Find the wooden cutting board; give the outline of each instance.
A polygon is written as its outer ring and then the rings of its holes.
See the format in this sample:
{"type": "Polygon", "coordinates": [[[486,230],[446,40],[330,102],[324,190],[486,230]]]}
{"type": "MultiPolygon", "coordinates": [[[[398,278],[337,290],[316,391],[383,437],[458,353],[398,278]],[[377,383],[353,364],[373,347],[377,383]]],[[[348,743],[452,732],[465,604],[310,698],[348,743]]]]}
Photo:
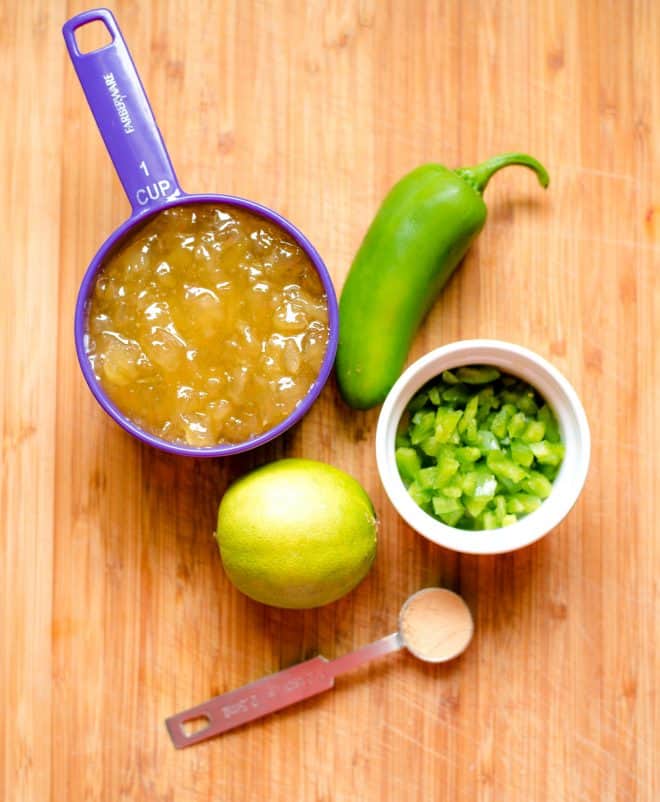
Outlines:
{"type": "Polygon", "coordinates": [[[79,280],[99,244],[127,215],[128,208],[65,52],[59,29],[64,20],[85,7],[78,0],[0,1],[3,99],[0,153],[3,180],[0,291],[2,458],[0,478],[0,797],[7,802],[377,801],[492,802],[655,802],[660,798],[657,522],[660,352],[658,341],[660,6],[652,1],[451,2],[354,0],[237,2],[111,2],[143,78],[184,188],[244,195],[274,207],[295,221],[323,254],[338,288],[378,203],[392,183],[414,166],[433,159],[458,167],[509,149],[523,149],[545,161],[553,180],[546,194],[523,169],[501,173],[487,190],[490,219],[482,236],[420,330],[410,359],[439,344],[477,335],[523,343],[553,361],[581,393],[593,429],[593,459],[586,489],[569,517],[545,540],[516,554],[491,558],[460,556],[430,545],[401,522],[379,486],[373,442],[377,412],[355,413],[343,406],[332,381],[302,425],[271,446],[229,461],[175,459],[136,443],[103,414],[84,385],[73,354],[72,315],[79,280]],[[238,594],[223,574],[212,534],[218,501],[230,481],[254,466],[285,455],[317,457],[349,471],[369,489],[381,519],[380,551],[373,571],[357,590],[336,604],[306,613],[265,608],[238,594]],[[449,666],[424,666],[403,652],[339,681],[335,692],[196,748],[176,753],[162,723],[167,714],[316,654],[334,657],[394,629],[398,607],[412,590],[437,583],[463,593],[476,618],[476,637],[468,653],[449,666]]]}

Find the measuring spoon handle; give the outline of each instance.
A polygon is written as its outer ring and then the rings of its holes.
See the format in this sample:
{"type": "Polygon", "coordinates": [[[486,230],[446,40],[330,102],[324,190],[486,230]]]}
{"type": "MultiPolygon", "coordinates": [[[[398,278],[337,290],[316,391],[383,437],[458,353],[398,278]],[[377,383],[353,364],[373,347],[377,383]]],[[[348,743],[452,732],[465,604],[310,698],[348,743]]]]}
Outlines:
{"type": "Polygon", "coordinates": [[[334,676],[330,670],[328,661],[321,655],[224,694],[166,719],[166,725],[174,745],[178,748],[183,748],[228,731],[249,722],[330,689],[334,686],[334,676]],[[184,728],[185,723],[198,719],[206,719],[208,723],[188,734],[184,728]]]}
{"type": "Polygon", "coordinates": [[[329,663],[329,667],[334,677],[352,670],[379,657],[402,648],[404,644],[399,632],[395,632],[391,634],[333,660],[329,663]]]}
{"type": "Polygon", "coordinates": [[[313,658],[216,697],[166,719],[166,726],[176,748],[184,748],[230,730],[332,688],[336,676],[352,670],[380,656],[402,648],[403,642],[399,632],[390,635],[331,661],[321,656],[313,658]],[[203,726],[190,727],[191,731],[186,733],[185,725],[194,722],[203,726]]]}

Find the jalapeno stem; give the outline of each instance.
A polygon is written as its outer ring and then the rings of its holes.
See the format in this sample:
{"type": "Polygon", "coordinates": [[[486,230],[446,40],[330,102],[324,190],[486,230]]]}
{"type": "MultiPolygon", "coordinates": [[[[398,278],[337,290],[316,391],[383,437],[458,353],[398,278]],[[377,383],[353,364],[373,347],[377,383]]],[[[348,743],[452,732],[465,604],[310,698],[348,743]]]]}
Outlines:
{"type": "Polygon", "coordinates": [[[457,169],[455,172],[464,179],[480,193],[484,191],[491,177],[502,168],[511,165],[519,165],[527,167],[535,172],[542,187],[546,188],[549,183],[548,173],[541,163],[534,158],[526,154],[513,152],[499,155],[471,167],[457,169]]]}

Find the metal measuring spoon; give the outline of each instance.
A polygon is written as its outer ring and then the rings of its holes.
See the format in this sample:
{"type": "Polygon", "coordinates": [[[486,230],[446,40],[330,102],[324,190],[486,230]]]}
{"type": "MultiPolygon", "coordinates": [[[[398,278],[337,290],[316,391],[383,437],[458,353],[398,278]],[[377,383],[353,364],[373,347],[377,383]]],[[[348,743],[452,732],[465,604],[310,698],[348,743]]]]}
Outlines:
{"type": "Polygon", "coordinates": [[[449,590],[438,588],[426,588],[410,596],[401,609],[398,631],[372,643],[333,660],[318,656],[211,699],[201,704],[168,718],[165,723],[176,748],[184,748],[230,730],[332,688],[336,677],[383,655],[405,647],[416,657],[427,662],[443,662],[451,659],[463,652],[471,640],[474,628],[471,613],[461,597],[449,590]],[[198,724],[205,719],[206,723],[192,732],[187,733],[184,727],[188,724],[198,724]]]}

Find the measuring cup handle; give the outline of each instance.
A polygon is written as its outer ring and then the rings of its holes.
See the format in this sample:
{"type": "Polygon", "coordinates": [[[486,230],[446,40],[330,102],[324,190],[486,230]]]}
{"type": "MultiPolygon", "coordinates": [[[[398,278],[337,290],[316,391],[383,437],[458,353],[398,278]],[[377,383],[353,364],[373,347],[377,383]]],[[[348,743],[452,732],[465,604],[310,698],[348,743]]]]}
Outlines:
{"type": "Polygon", "coordinates": [[[168,200],[183,195],[145,92],[125,42],[113,15],[109,10],[101,8],[84,12],[68,20],[63,27],[63,35],[71,59],[101,134],[133,209],[133,215],[157,209],[168,200]],[[81,53],[75,37],[78,28],[95,21],[103,22],[112,38],[111,43],[91,52],[81,53]]]}

